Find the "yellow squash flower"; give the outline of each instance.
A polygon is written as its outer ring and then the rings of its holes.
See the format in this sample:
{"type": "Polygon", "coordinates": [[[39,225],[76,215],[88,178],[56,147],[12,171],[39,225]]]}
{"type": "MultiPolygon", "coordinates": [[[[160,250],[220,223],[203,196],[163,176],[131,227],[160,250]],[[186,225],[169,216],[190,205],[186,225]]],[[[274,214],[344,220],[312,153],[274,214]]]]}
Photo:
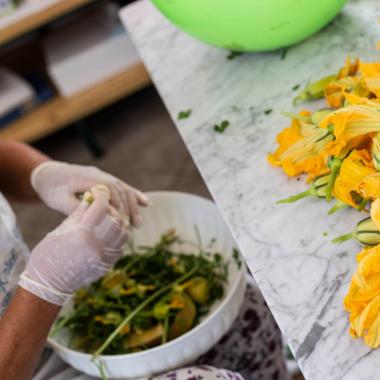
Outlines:
{"type": "Polygon", "coordinates": [[[380,344],[380,245],[364,250],[357,256],[358,264],[358,268],[352,279],[348,293],[345,298],[344,303],[345,308],[350,314],[350,332],[353,337],[362,337],[367,345],[372,348],[377,348],[380,344]]]}
{"type": "Polygon", "coordinates": [[[358,184],[356,188],[356,190],[363,198],[367,199],[371,199],[373,200],[379,197],[380,197],[380,173],[376,172],[364,177],[358,184]]]}
{"type": "MultiPolygon", "coordinates": [[[[326,89],[330,84],[339,82],[339,81],[349,77],[353,77],[357,73],[360,62],[358,58],[352,63],[350,57],[347,57],[345,64],[339,71],[338,73],[333,75],[329,75],[311,83],[308,83],[301,93],[293,100],[293,103],[296,104],[301,101],[313,99],[319,99],[326,95],[326,89]]],[[[332,93],[341,92],[341,83],[337,86],[339,90],[333,89],[333,85],[327,92],[332,93]]],[[[336,100],[332,101],[332,103],[337,104],[336,100]]]]}
{"type": "Polygon", "coordinates": [[[365,96],[357,94],[349,93],[345,92],[344,94],[345,100],[346,105],[366,105],[371,107],[380,109],[380,104],[379,99],[374,98],[370,99],[365,96]]]}
{"type": "Polygon", "coordinates": [[[309,180],[323,174],[326,174],[329,170],[326,165],[326,161],[321,153],[328,142],[332,140],[334,136],[322,129],[313,125],[309,124],[303,130],[305,134],[303,139],[298,141],[287,149],[281,156],[283,170],[290,176],[295,176],[301,173],[305,173],[309,174],[309,180]]]}
{"type": "Polygon", "coordinates": [[[380,133],[377,133],[373,138],[372,140],[371,153],[374,166],[377,171],[380,171],[380,133]]]}
{"type": "Polygon", "coordinates": [[[344,105],[345,99],[344,93],[350,93],[356,95],[360,97],[367,97],[370,93],[361,77],[347,77],[336,81],[331,82],[325,87],[325,91],[324,93],[327,104],[331,107],[336,108],[340,108],[344,105]]]}
{"type": "Polygon", "coordinates": [[[371,208],[370,212],[371,214],[371,218],[373,222],[380,231],[380,198],[377,198],[373,203],[372,201],[371,208]]]}
{"type": "Polygon", "coordinates": [[[369,90],[379,98],[380,98],[380,63],[379,63],[373,62],[375,63],[361,63],[359,69],[362,75],[364,81],[369,90]]]}
{"type": "Polygon", "coordinates": [[[367,150],[353,150],[348,157],[344,159],[340,169],[339,175],[337,177],[334,184],[333,193],[336,199],[355,208],[359,208],[362,199],[358,200],[357,191],[358,184],[367,176],[375,172],[370,155],[367,150]]]}
{"type": "Polygon", "coordinates": [[[346,59],[345,64],[340,70],[337,75],[337,79],[341,79],[345,77],[352,76],[356,75],[361,64],[359,58],[356,58],[352,63],[350,58],[349,55],[346,59]]]}
{"type": "Polygon", "coordinates": [[[277,140],[279,147],[274,153],[268,156],[268,161],[275,166],[281,166],[286,174],[290,176],[295,176],[301,173],[305,173],[309,174],[309,179],[313,179],[317,176],[327,173],[329,170],[326,165],[326,161],[325,157],[322,153],[327,143],[333,139],[333,137],[330,132],[320,128],[314,124],[297,119],[293,119],[291,127],[287,128],[278,135],[277,140]]]}
{"type": "Polygon", "coordinates": [[[325,117],[320,124],[321,128],[333,127],[336,139],[342,139],[346,141],[359,136],[376,132],[380,132],[380,110],[375,108],[363,105],[352,105],[340,109],[325,117]]]}
{"type": "Polygon", "coordinates": [[[337,75],[335,80],[330,82],[326,85],[324,90],[324,94],[327,104],[331,107],[335,108],[339,108],[343,106],[345,100],[344,93],[346,92],[353,93],[360,96],[365,96],[369,93],[361,77],[355,76],[358,70],[360,62],[358,58],[352,63],[350,57],[347,57],[346,61],[345,66],[341,68],[337,75]]]}
{"type": "Polygon", "coordinates": [[[283,130],[277,135],[276,140],[278,147],[276,151],[272,154],[268,155],[268,162],[274,166],[281,166],[281,155],[291,146],[296,142],[302,139],[303,137],[300,132],[300,121],[296,119],[293,119],[291,125],[283,130]]]}

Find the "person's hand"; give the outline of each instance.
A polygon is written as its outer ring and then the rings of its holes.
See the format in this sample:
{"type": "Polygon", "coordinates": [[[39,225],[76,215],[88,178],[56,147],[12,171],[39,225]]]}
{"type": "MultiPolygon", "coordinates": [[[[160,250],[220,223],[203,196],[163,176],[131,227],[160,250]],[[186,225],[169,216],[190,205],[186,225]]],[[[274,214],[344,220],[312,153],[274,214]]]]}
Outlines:
{"type": "Polygon", "coordinates": [[[145,206],[149,205],[149,199],[140,191],[128,185],[119,179],[92,166],[83,166],[64,163],[53,161],[47,161],[37,166],[33,171],[31,175],[31,182],[32,186],[43,202],[48,206],[67,215],[69,215],[78,205],[80,201],[79,196],[94,186],[101,184],[105,185],[109,188],[111,196],[111,205],[120,212],[120,214],[126,217],[126,223],[131,223],[134,227],[139,227],[142,221],[138,206],[145,206]]]}
{"type": "Polygon", "coordinates": [[[25,270],[22,274],[19,285],[39,297],[53,304],[62,305],[77,289],[90,284],[107,273],[122,254],[123,248],[128,238],[124,223],[117,212],[113,212],[111,217],[110,193],[106,186],[100,185],[94,187],[91,191],[91,201],[86,193],[84,198],[72,214],[56,229],[47,235],[33,250],[25,270]]]}

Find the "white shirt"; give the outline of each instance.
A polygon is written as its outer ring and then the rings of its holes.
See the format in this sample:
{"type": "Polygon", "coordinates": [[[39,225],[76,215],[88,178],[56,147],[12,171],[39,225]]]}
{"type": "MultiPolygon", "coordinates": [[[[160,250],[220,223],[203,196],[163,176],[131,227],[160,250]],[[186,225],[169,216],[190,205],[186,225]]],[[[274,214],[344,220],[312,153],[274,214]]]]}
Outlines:
{"type": "Polygon", "coordinates": [[[2,194],[0,192],[0,316],[4,313],[17,286],[19,276],[24,269],[29,255],[28,249],[23,240],[17,225],[15,216],[10,206],[2,194]]]}

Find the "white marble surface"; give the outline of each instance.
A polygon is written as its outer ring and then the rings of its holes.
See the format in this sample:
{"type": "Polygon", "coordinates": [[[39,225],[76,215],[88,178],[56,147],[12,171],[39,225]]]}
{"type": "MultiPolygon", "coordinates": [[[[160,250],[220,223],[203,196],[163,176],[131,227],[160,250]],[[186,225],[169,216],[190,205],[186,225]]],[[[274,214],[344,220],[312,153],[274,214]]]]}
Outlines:
{"type": "Polygon", "coordinates": [[[376,0],[351,1],[333,23],[315,36],[288,50],[285,60],[281,60],[281,52],[262,54],[247,54],[231,60],[226,60],[227,52],[198,42],[179,31],[163,18],[147,0],[124,9],[122,16],[166,105],[212,194],[232,231],[280,327],[288,339],[306,378],[326,380],[370,380],[379,379],[380,350],[370,352],[360,340],[352,340],[348,333],[347,316],[343,310],[342,301],[355,265],[354,258],[360,247],[355,242],[335,247],[330,242],[331,238],[351,230],[363,216],[353,211],[344,211],[330,217],[325,214],[330,205],[310,198],[291,205],[275,205],[276,200],[305,189],[304,182],[289,178],[267,164],[266,156],[275,146],[275,135],[289,122],[279,114],[284,110],[292,111],[291,100],[294,95],[293,86],[335,71],[341,66],[347,54],[357,54],[364,59],[380,59],[380,52],[374,48],[380,37],[380,2],[376,0]],[[227,118],[232,125],[222,134],[214,133],[212,126],[227,118]],[[189,119],[176,121],[178,112],[190,108],[194,111],[189,119]],[[273,108],[273,112],[267,116],[263,111],[273,108]]]}

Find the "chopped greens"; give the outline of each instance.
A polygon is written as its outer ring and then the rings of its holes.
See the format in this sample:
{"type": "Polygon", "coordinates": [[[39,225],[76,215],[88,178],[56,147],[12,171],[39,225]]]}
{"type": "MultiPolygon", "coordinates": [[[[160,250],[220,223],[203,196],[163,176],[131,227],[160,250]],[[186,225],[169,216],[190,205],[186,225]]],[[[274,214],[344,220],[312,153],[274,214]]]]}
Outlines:
{"type": "Polygon", "coordinates": [[[273,109],[268,109],[263,112],[267,115],[268,115],[272,113],[273,111],[273,109]]]}
{"type": "Polygon", "coordinates": [[[238,250],[235,248],[233,248],[232,256],[235,261],[238,268],[239,269],[241,268],[242,264],[242,262],[240,258],[240,254],[238,250]]]}
{"type": "Polygon", "coordinates": [[[192,112],[192,110],[191,109],[187,109],[189,110],[181,111],[179,112],[177,118],[179,120],[185,119],[189,118],[192,112]]]}
{"type": "Polygon", "coordinates": [[[224,120],[219,124],[214,125],[214,131],[219,133],[223,133],[228,126],[229,128],[230,123],[228,122],[230,121],[224,120]]]}
{"type": "Polygon", "coordinates": [[[285,60],[285,59],[287,55],[288,50],[289,49],[285,48],[281,51],[281,60],[285,60]]]}
{"type": "MultiPolygon", "coordinates": [[[[136,352],[162,344],[184,334],[198,323],[201,317],[208,313],[214,302],[223,297],[224,289],[228,276],[228,264],[219,253],[208,249],[193,254],[173,251],[172,245],[176,242],[179,249],[181,241],[173,229],[163,235],[157,245],[137,248],[137,252],[122,257],[108,274],[88,287],[79,290],[75,293],[73,310],[69,316],[58,319],[52,331],[52,336],[63,327],[69,331],[71,348],[92,354],[96,357],[101,354],[112,355],[136,352]]],[[[233,256],[235,260],[238,254],[234,252],[233,256]]]]}
{"type": "Polygon", "coordinates": [[[294,91],[298,90],[300,87],[300,85],[298,84],[292,87],[293,92],[294,91]]]}
{"type": "Polygon", "coordinates": [[[227,54],[227,59],[230,60],[235,59],[237,57],[242,55],[243,54],[242,52],[234,51],[230,51],[228,55],[227,54]]]}

